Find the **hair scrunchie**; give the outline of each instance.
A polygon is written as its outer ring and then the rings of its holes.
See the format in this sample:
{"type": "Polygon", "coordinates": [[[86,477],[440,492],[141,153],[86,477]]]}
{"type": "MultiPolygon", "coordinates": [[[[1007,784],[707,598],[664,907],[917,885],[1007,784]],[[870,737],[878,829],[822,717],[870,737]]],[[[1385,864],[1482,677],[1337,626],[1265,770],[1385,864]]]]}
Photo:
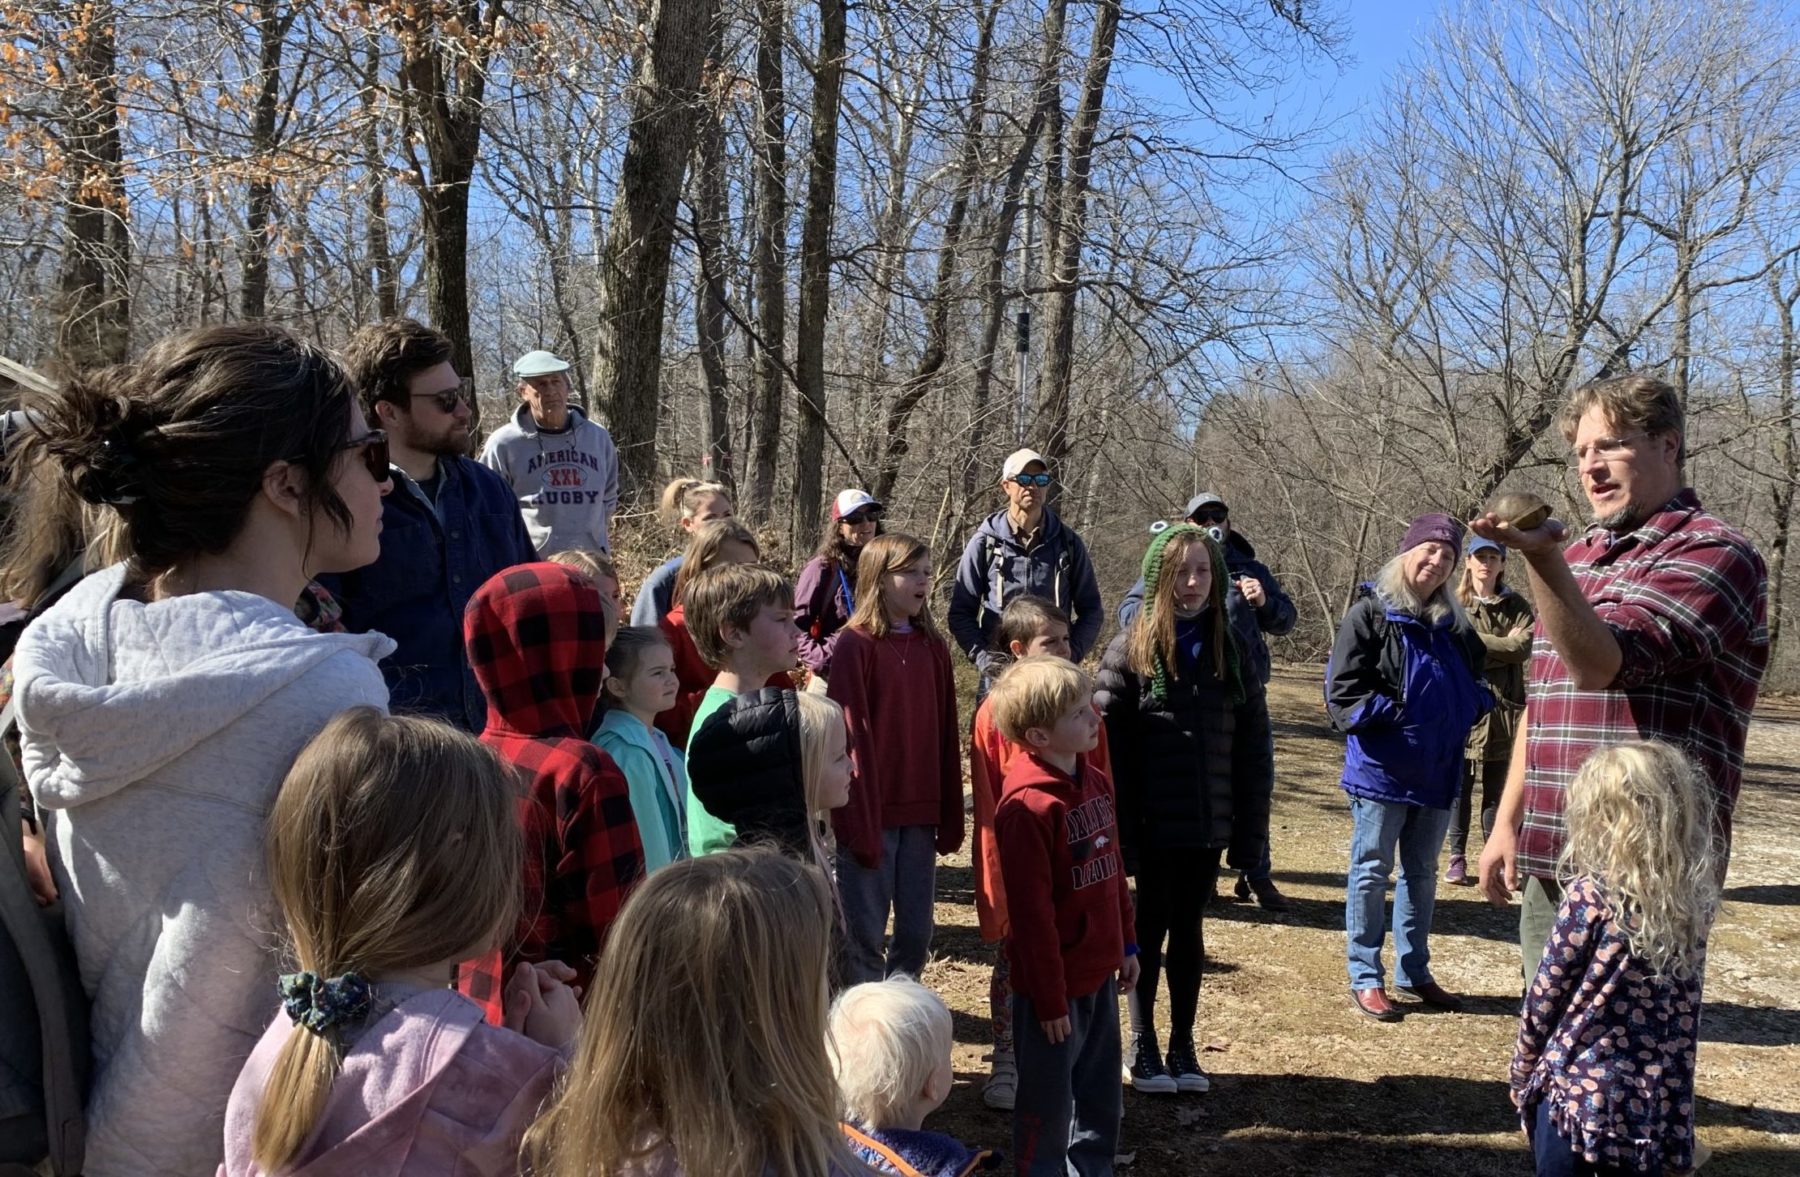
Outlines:
{"type": "Polygon", "coordinates": [[[368,981],[359,974],[349,973],[324,979],[310,970],[280,975],[278,983],[285,1011],[293,1022],[317,1034],[323,1034],[336,1025],[360,1020],[368,1014],[372,1000],[372,990],[368,981]]]}

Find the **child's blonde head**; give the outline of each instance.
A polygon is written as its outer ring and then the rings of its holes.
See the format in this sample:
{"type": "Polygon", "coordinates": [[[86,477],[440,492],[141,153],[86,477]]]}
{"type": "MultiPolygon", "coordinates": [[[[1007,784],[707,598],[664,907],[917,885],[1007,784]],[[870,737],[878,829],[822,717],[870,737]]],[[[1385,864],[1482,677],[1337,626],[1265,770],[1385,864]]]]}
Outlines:
{"type": "Polygon", "coordinates": [[[752,564],[727,564],[705,570],[690,580],[684,600],[684,619],[697,653],[708,666],[718,670],[726,665],[731,649],[724,637],[726,627],[745,632],[765,607],[792,611],[794,604],[792,584],[769,568],[752,564]]]}
{"type": "MultiPolygon", "coordinates": [[[[461,959],[486,949],[515,923],[520,896],[521,838],[514,812],[517,784],[490,751],[473,738],[435,719],[386,715],[364,705],[340,713],[301,751],[279,790],[268,822],[266,844],[270,881],[297,968],[324,978],[353,973],[363,977],[461,959]]],[[[254,1159],[265,1172],[283,1169],[294,1159],[318,1120],[342,1059],[334,1027],[323,1034],[295,1025],[281,1049],[259,1105],[252,1143],[254,1159]]]]}
{"type": "Polygon", "coordinates": [[[1025,657],[1010,665],[995,682],[988,696],[995,725],[1008,740],[1021,745],[1026,744],[1026,732],[1032,728],[1051,729],[1079,703],[1091,703],[1094,691],[1092,680],[1084,671],[1066,659],[1046,654],[1025,657]]]}
{"type": "Polygon", "coordinates": [[[830,1023],[833,1061],[846,1115],[868,1127],[878,1129],[894,1126],[918,1099],[953,1050],[953,1027],[950,1012],[937,995],[910,977],[898,974],[883,981],[858,984],[844,991],[832,1005],[830,1023]]]}
{"type": "Polygon", "coordinates": [[[797,695],[804,795],[809,818],[815,817],[826,808],[822,801],[822,778],[835,750],[840,751],[847,742],[848,734],[844,712],[839,704],[823,695],[808,691],[800,691],[797,695]]]}
{"type": "MultiPolygon", "coordinates": [[[[877,535],[864,546],[858,559],[853,613],[847,624],[876,637],[885,637],[893,630],[893,622],[884,603],[883,592],[886,576],[905,571],[931,559],[930,545],[915,537],[900,533],[877,535]]],[[[911,620],[912,627],[929,636],[938,637],[928,600],[911,620]]]]}
{"type": "Polygon", "coordinates": [[[682,522],[694,519],[709,502],[716,497],[724,500],[725,516],[731,513],[729,490],[724,484],[689,477],[681,477],[673,480],[666,485],[660,497],[660,514],[669,525],[678,528],[682,522]]]}
{"type": "Polygon", "coordinates": [[[772,850],[751,848],[677,861],[649,876],[631,896],[610,933],[589,994],[580,1046],[558,1099],[527,1134],[525,1150],[535,1177],[617,1177],[636,1172],[654,1154],[663,1153],[689,1177],[818,1177],[844,1161],[837,1089],[826,1047],[826,974],[832,907],[830,884],[822,871],[772,850]]]}
{"type": "Polygon", "coordinates": [[[1567,832],[1559,868],[1565,878],[1587,875],[1600,883],[1634,954],[1644,959],[1656,975],[1689,976],[1699,965],[1701,949],[1719,901],[1722,842],[1712,787],[1677,747],[1658,741],[1637,741],[1603,748],[1587,758],[1567,790],[1563,809],[1567,832]]]}
{"type": "Polygon", "coordinates": [[[585,549],[565,549],[546,557],[546,561],[573,568],[597,582],[604,578],[617,582],[619,578],[616,566],[609,556],[597,550],[585,549]]]}

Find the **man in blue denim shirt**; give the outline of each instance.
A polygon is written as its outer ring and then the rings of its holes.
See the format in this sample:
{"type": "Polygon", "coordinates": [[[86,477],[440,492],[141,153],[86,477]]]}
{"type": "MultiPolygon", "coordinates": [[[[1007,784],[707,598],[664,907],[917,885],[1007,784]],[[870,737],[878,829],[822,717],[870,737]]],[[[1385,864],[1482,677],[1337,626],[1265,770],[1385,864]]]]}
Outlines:
{"type": "Polygon", "coordinates": [[[450,340],[411,319],[392,319],[360,329],[346,348],[347,367],[358,386],[369,424],[387,432],[396,487],[384,500],[380,559],[359,570],[324,580],[342,605],[344,623],[352,632],[378,631],[392,638],[399,648],[382,663],[394,710],[435,715],[476,734],[486,725],[487,703],[468,666],[462,635],[463,612],[473,592],[495,572],[537,559],[513,491],[498,474],[465,456],[469,449],[472,381],[454,371],[450,340]]]}

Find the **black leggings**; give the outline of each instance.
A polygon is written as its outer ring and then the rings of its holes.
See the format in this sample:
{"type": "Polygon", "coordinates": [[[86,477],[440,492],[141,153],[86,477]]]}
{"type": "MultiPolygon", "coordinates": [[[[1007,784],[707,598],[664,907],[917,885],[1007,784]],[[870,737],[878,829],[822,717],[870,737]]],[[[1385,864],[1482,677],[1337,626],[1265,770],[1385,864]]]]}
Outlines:
{"type": "Polygon", "coordinates": [[[1222,849],[1145,850],[1141,855],[1137,873],[1135,917],[1141,974],[1128,999],[1132,1035],[1154,1038],[1154,1013],[1159,977],[1165,963],[1163,940],[1168,937],[1166,959],[1170,1007],[1170,1044],[1191,1043],[1196,1016],[1204,956],[1203,911],[1217,884],[1222,849]]]}

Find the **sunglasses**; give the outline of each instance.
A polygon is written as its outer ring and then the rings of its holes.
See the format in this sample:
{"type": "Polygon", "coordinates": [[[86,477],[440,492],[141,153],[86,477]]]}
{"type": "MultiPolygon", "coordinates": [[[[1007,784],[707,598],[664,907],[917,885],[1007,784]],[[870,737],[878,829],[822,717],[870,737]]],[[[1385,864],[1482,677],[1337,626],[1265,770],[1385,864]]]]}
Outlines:
{"type": "Polygon", "coordinates": [[[860,510],[842,518],[841,522],[850,526],[855,527],[878,522],[881,518],[881,512],[876,510],[860,510]]]}
{"type": "Polygon", "coordinates": [[[1194,522],[1199,524],[1222,523],[1228,519],[1229,514],[1228,509],[1221,507],[1206,507],[1196,511],[1190,518],[1194,522]]]}
{"type": "Polygon", "coordinates": [[[1022,487],[1049,487],[1052,483],[1052,476],[1046,472],[1037,474],[1019,474],[1012,476],[1007,480],[1013,482],[1022,487]]]}
{"type": "Polygon", "coordinates": [[[464,376],[456,389],[430,393],[412,393],[411,399],[428,399],[434,402],[439,410],[447,414],[454,413],[457,407],[464,402],[473,403],[474,391],[474,379],[464,376]]]}
{"type": "Polygon", "coordinates": [[[390,454],[387,434],[381,430],[372,430],[366,434],[349,441],[339,448],[360,450],[366,468],[373,479],[380,484],[390,479],[390,454]]]}

